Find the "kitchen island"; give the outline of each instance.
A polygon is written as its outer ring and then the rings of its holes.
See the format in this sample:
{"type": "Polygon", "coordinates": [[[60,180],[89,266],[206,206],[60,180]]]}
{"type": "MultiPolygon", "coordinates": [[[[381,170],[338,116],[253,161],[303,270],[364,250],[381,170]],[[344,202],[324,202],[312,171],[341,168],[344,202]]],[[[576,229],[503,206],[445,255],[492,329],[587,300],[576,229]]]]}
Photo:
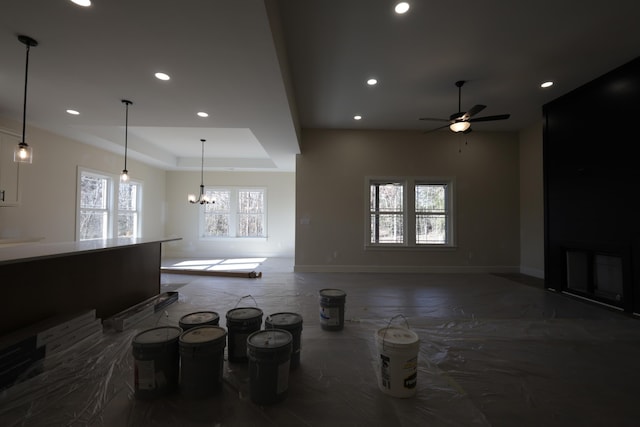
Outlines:
{"type": "Polygon", "coordinates": [[[0,246],[0,288],[4,303],[0,333],[3,335],[55,315],[67,314],[86,309],[95,309],[97,318],[104,319],[141,301],[159,294],[162,243],[181,239],[177,238],[120,238],[113,239],[55,243],[28,243],[16,245],[0,246]]]}

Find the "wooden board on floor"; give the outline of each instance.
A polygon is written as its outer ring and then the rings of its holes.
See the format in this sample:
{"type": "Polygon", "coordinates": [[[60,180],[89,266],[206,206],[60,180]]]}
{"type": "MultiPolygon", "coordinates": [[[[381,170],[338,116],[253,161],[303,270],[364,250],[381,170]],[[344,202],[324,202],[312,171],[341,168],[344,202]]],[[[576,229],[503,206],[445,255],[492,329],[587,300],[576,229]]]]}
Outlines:
{"type": "Polygon", "coordinates": [[[237,277],[242,278],[258,278],[262,277],[262,273],[253,271],[249,272],[216,271],[210,270],[181,269],[169,268],[165,268],[161,268],[161,273],[178,274],[202,275],[209,276],[237,277]]]}

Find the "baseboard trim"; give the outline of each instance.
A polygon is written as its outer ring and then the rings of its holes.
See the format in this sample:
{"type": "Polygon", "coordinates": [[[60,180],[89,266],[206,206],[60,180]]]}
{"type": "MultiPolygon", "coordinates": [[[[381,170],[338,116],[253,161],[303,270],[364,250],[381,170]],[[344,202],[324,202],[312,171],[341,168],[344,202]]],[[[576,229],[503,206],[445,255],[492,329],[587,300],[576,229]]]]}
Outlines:
{"type": "Polygon", "coordinates": [[[535,277],[540,279],[544,279],[544,270],[526,267],[521,267],[520,269],[520,273],[529,276],[535,277]]]}
{"type": "Polygon", "coordinates": [[[469,274],[476,273],[488,274],[493,273],[520,273],[520,268],[516,266],[392,266],[370,265],[294,265],[294,272],[307,273],[465,273],[469,274]]]}

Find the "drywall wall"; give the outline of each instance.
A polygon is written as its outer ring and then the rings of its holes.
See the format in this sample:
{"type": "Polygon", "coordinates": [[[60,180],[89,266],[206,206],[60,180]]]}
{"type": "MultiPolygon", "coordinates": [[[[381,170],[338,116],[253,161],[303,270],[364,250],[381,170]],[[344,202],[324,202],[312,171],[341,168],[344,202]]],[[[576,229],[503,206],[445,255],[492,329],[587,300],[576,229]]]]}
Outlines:
{"type": "Polygon", "coordinates": [[[543,177],[542,145],[543,131],[543,126],[542,121],[521,131],[519,135],[520,143],[520,267],[521,273],[540,278],[544,278],[544,222],[543,177]]]}
{"type": "Polygon", "coordinates": [[[296,246],[295,271],[436,271],[451,272],[492,271],[519,272],[520,254],[519,144],[517,133],[486,133],[478,131],[463,136],[445,131],[427,134],[411,131],[306,130],[302,132],[301,153],[297,158],[296,189],[296,246]],[[365,180],[366,176],[451,176],[457,181],[455,193],[457,246],[453,249],[366,250],[365,245],[366,191],[365,180]]]}
{"type": "MultiPolygon", "coordinates": [[[[34,237],[43,238],[42,242],[54,242],[75,241],[75,233],[77,170],[79,166],[102,172],[118,175],[122,169],[124,160],[122,156],[33,127],[27,127],[28,144],[33,147],[34,159],[32,164],[20,165],[20,193],[21,203],[17,207],[0,207],[0,238],[15,238],[34,237]]],[[[165,172],[128,158],[128,167],[132,179],[139,180],[143,183],[142,237],[164,237],[164,226],[165,172]]],[[[0,118],[0,128],[19,134],[22,130],[22,124],[6,119],[0,118]]]]}
{"type": "Polygon", "coordinates": [[[169,237],[183,237],[180,241],[164,243],[164,255],[168,257],[198,257],[294,257],[295,209],[295,172],[204,172],[204,186],[257,187],[267,188],[267,239],[241,239],[237,238],[217,239],[202,239],[199,235],[199,217],[202,206],[188,203],[187,198],[188,193],[199,193],[200,172],[167,171],[167,221],[166,232],[169,237]]]}

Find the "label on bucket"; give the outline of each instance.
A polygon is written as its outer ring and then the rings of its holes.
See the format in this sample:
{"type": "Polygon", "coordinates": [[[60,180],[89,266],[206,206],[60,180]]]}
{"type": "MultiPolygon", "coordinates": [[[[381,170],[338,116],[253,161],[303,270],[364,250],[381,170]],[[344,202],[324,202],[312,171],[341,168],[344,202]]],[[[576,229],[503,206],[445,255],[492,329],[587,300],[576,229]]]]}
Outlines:
{"type": "Polygon", "coordinates": [[[278,395],[284,392],[288,389],[288,380],[290,369],[290,359],[287,359],[285,363],[283,363],[278,366],[277,381],[277,393],[278,395]]]}
{"type": "Polygon", "coordinates": [[[234,346],[234,354],[238,357],[245,357],[247,353],[247,337],[250,335],[245,333],[235,334],[233,346],[234,346]]]}
{"type": "Polygon", "coordinates": [[[141,360],[135,360],[135,382],[138,390],[151,390],[155,389],[155,367],[154,360],[149,360],[145,361],[141,360]]]}
{"type": "Polygon", "coordinates": [[[384,354],[380,354],[380,376],[381,384],[383,388],[390,389],[391,387],[389,367],[390,362],[390,358],[384,354]]]}
{"type": "Polygon", "coordinates": [[[340,326],[340,311],[339,307],[320,307],[320,323],[329,326],[340,326]]]}

